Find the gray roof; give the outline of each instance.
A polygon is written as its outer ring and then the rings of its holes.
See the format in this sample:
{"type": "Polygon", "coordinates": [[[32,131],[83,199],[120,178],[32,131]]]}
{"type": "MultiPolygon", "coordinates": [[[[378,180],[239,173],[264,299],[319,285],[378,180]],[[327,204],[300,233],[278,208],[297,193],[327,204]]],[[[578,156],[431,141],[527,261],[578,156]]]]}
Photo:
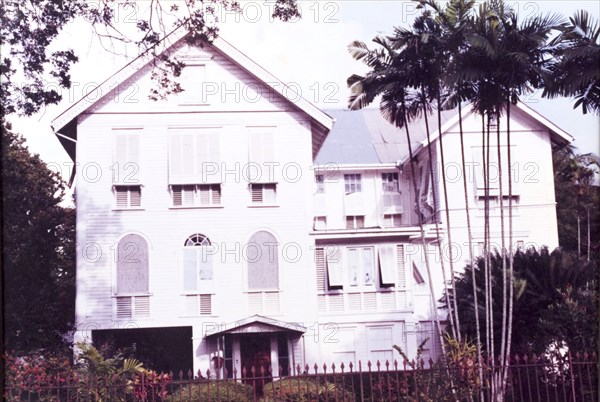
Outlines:
{"type": "MultiPolygon", "coordinates": [[[[404,159],[408,156],[408,148],[405,129],[401,129],[390,123],[382,117],[379,109],[368,108],[354,111],[346,110],[325,110],[326,113],[335,119],[333,127],[315,159],[315,163],[320,164],[334,163],[339,164],[361,164],[392,163],[404,159]]],[[[424,119],[422,118],[409,123],[409,130],[411,138],[411,143],[414,151],[420,142],[426,139],[426,133],[424,119]]],[[[437,131],[437,112],[433,112],[428,118],[431,135],[437,131]]],[[[457,113],[456,111],[442,112],[442,125],[457,113]]]]}

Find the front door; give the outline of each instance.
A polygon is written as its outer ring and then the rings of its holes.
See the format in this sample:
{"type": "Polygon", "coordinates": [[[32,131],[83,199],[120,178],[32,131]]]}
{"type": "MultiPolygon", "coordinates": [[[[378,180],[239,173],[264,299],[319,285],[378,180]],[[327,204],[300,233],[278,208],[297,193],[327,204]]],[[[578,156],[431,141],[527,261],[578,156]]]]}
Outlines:
{"type": "Polygon", "coordinates": [[[271,370],[271,346],[270,337],[266,335],[253,334],[240,336],[240,345],[243,382],[254,386],[258,395],[262,395],[262,390],[265,383],[271,380],[270,368],[271,370]]]}
{"type": "Polygon", "coordinates": [[[256,335],[246,335],[240,337],[240,345],[241,355],[242,371],[245,367],[247,373],[246,376],[251,377],[252,368],[254,368],[257,377],[261,376],[261,368],[264,368],[266,374],[271,367],[271,350],[270,337],[265,335],[256,335]]]}

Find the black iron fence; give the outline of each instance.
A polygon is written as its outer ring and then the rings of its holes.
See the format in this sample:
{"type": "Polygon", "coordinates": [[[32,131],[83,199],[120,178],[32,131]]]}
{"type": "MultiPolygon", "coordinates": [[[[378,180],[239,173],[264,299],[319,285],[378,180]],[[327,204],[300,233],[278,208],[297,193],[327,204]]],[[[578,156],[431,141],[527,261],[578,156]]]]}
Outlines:
{"type": "Polygon", "coordinates": [[[531,356],[514,356],[506,367],[491,362],[478,362],[467,359],[447,365],[430,362],[384,362],[331,365],[296,366],[286,371],[294,375],[285,376],[264,368],[220,373],[229,379],[209,379],[215,374],[209,371],[193,376],[191,372],[183,373],[158,374],[148,371],[134,375],[121,375],[95,376],[71,373],[66,374],[28,373],[14,377],[8,376],[4,396],[6,401],[199,401],[262,401],[266,402],[335,401],[351,402],[358,401],[515,401],[569,401],[598,402],[598,363],[596,354],[578,354],[558,358],[531,356]],[[494,384],[493,377],[501,378],[504,374],[506,368],[506,387],[503,392],[494,384]]]}

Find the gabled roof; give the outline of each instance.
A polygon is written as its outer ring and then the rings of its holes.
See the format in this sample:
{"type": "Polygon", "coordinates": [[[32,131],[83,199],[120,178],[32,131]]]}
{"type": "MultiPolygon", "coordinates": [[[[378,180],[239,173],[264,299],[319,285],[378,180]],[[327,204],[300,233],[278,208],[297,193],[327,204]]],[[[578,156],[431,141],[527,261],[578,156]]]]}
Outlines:
{"type": "Polygon", "coordinates": [[[214,336],[226,334],[266,333],[281,332],[287,332],[302,333],[306,332],[306,328],[296,323],[283,322],[259,315],[254,315],[226,325],[216,332],[210,331],[212,328],[210,326],[206,326],[205,332],[204,336],[214,336]]]}
{"type": "MultiPolygon", "coordinates": [[[[549,120],[528,106],[521,102],[518,102],[514,107],[523,112],[539,123],[547,128],[551,134],[551,140],[555,143],[562,146],[570,143],[574,141],[574,137],[569,134],[557,126],[549,120]]],[[[458,124],[459,115],[455,111],[455,115],[444,123],[441,128],[441,132],[445,132],[453,126],[458,124]]],[[[430,137],[430,141],[433,142],[439,137],[439,132],[436,125],[436,129],[430,131],[433,133],[430,137]]],[[[469,108],[463,113],[463,120],[475,112],[469,108]]],[[[428,142],[426,138],[421,141],[421,146],[427,146],[428,142]]]]}
{"type": "MultiPolygon", "coordinates": [[[[400,129],[386,120],[377,108],[367,108],[359,110],[326,110],[327,114],[335,118],[336,122],[315,160],[316,165],[324,165],[332,163],[342,165],[360,164],[365,166],[389,163],[402,163],[408,159],[409,150],[404,128],[400,129]]],[[[550,131],[552,142],[560,146],[568,144],[574,140],[572,136],[532,109],[522,103],[517,103],[516,108],[550,131]]],[[[424,118],[409,121],[409,129],[413,154],[417,154],[419,150],[428,145],[424,121],[424,118]]],[[[442,133],[446,132],[459,123],[457,109],[441,112],[442,133]]],[[[430,140],[432,144],[439,136],[437,117],[437,111],[428,115],[428,121],[430,129],[430,140]]],[[[463,115],[463,119],[472,115],[473,111],[465,106],[463,115]]]]}
{"type": "MultiPolygon", "coordinates": [[[[321,132],[331,130],[333,123],[333,119],[314,105],[302,97],[293,89],[275,77],[221,37],[217,37],[209,46],[212,46],[229,58],[247,72],[261,81],[269,88],[286,99],[294,95],[294,102],[289,102],[306,114],[321,127],[321,132]]],[[[101,94],[106,94],[128,79],[139,70],[152,61],[152,55],[149,49],[127,64],[77,101],[52,121],[52,126],[55,132],[70,136],[71,131],[69,125],[77,116],[91,107],[101,99],[101,94]]],[[[184,40],[187,33],[184,27],[180,27],[165,37],[157,47],[159,54],[168,50],[184,40]]],[[[61,143],[73,158],[67,147],[69,144],[67,140],[58,136],[61,143]]],[[[321,143],[326,135],[320,135],[321,143]]]]}

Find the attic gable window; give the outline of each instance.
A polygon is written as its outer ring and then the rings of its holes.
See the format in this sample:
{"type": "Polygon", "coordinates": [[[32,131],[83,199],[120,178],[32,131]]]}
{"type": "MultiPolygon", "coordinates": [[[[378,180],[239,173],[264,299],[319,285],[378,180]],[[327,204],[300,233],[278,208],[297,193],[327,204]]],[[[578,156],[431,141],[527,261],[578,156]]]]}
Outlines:
{"type": "Polygon", "coordinates": [[[118,209],[141,208],[141,185],[132,186],[114,185],[115,202],[116,208],[118,209]]]}
{"type": "Polygon", "coordinates": [[[197,60],[192,62],[188,62],[181,72],[180,80],[183,91],[177,95],[179,104],[183,106],[204,105],[208,105],[207,93],[203,90],[206,85],[206,64],[197,64],[197,60]]]}

